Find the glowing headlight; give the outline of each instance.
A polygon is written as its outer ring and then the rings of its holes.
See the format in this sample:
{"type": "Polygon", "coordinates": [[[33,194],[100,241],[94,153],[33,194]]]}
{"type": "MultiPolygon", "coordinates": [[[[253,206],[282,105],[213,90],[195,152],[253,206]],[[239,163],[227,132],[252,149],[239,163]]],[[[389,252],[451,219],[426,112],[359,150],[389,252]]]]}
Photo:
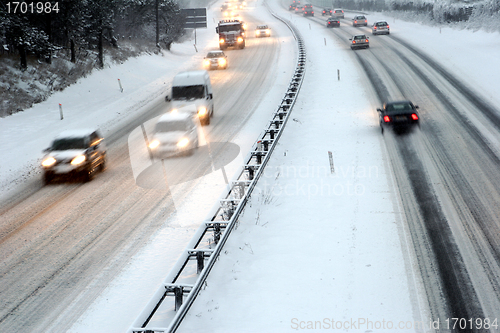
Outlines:
{"type": "Polygon", "coordinates": [[[260,30],[257,30],[256,33],[257,36],[260,35],[260,30]]]}
{"type": "Polygon", "coordinates": [[[158,140],[154,140],[150,142],[149,147],[150,149],[154,149],[158,147],[160,143],[158,140]]]}
{"type": "Polygon", "coordinates": [[[210,65],[210,60],[206,59],[208,60],[204,60],[204,65],[205,67],[209,67],[210,65]]]}
{"type": "Polygon", "coordinates": [[[228,11],[224,12],[224,16],[228,16],[230,14],[227,12],[228,11]]]}
{"type": "Polygon", "coordinates": [[[207,111],[206,107],[203,106],[199,108],[198,111],[198,115],[200,116],[204,116],[207,112],[207,111]]]}
{"type": "Polygon", "coordinates": [[[226,59],[222,58],[219,58],[218,61],[219,65],[224,66],[226,63],[226,59]]]}
{"type": "Polygon", "coordinates": [[[242,37],[238,37],[237,41],[241,43],[242,41],[243,43],[243,38],[242,37]]]}
{"type": "Polygon", "coordinates": [[[173,109],[169,112],[173,113],[177,113],[178,111],[178,110],[174,108],[175,109],[173,109]]]}
{"type": "Polygon", "coordinates": [[[189,141],[187,138],[184,138],[180,140],[177,144],[178,147],[181,148],[186,147],[188,145],[189,141]]]}
{"type": "Polygon", "coordinates": [[[78,165],[84,162],[86,159],[85,155],[80,155],[76,157],[71,161],[72,166],[73,165],[78,165]]]}
{"type": "Polygon", "coordinates": [[[224,44],[225,42],[225,41],[222,37],[219,41],[220,44],[224,44]]]}
{"type": "Polygon", "coordinates": [[[268,34],[270,34],[270,30],[268,29],[266,29],[266,34],[270,35],[268,34]]]}
{"type": "Polygon", "coordinates": [[[242,26],[243,30],[246,30],[247,29],[247,25],[245,22],[242,26]]]}
{"type": "Polygon", "coordinates": [[[50,157],[46,158],[46,159],[42,161],[42,166],[47,167],[49,167],[56,163],[56,159],[52,157],[50,157]]]}

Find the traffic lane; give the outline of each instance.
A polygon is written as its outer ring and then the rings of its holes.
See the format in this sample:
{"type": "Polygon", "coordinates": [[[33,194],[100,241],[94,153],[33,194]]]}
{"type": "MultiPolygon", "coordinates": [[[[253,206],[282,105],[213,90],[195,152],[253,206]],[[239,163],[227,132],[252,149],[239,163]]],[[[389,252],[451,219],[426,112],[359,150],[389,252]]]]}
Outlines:
{"type": "MultiPolygon", "coordinates": [[[[58,184],[42,188],[18,205],[5,212],[2,217],[13,227],[3,235],[0,251],[7,254],[2,260],[2,298],[8,306],[1,311],[0,327],[4,330],[31,331],[42,331],[64,312],[68,319],[75,318],[85,309],[103,288],[89,288],[89,286],[106,285],[118,273],[128,260],[164,222],[173,211],[171,196],[154,190],[150,191],[136,186],[128,154],[128,135],[124,134],[109,145],[109,162],[107,171],[88,184],[58,184]],[[65,313],[64,306],[74,300],[77,294],[79,305],[72,306],[73,313],[65,313]],[[116,259],[115,255],[125,253],[121,258],[116,259]]],[[[245,79],[244,88],[226,81],[218,92],[225,102],[232,98],[239,103],[236,107],[223,103],[219,104],[215,122],[207,128],[210,138],[219,142],[228,142],[244,124],[258,101],[259,94],[265,93],[267,77],[263,75],[272,63],[263,63],[257,52],[247,52],[249,46],[239,54],[240,62],[248,64],[248,68],[239,70],[233,65],[235,71],[245,79]],[[251,80],[254,61],[259,76],[259,80],[251,80]],[[237,92],[230,92],[235,86],[239,88],[237,92]]],[[[184,186],[184,201],[195,185],[184,186]]],[[[189,177],[189,169],[185,168],[182,177],[189,177]]],[[[164,104],[158,107],[158,112],[164,111],[164,104]]],[[[272,44],[266,47],[276,47],[272,44]]]]}

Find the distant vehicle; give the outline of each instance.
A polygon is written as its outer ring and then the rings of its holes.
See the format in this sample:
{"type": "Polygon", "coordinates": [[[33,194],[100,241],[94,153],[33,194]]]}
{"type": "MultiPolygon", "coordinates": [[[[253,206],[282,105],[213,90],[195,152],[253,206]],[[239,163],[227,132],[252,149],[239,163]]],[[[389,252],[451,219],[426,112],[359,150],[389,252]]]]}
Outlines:
{"type": "Polygon", "coordinates": [[[356,35],[349,39],[351,42],[351,46],[350,46],[352,50],[360,48],[369,48],[369,38],[365,35],[356,35]]]}
{"type": "Polygon", "coordinates": [[[91,180],[97,171],[104,171],[106,167],[106,148],[103,139],[98,130],[94,129],[81,129],[64,131],[54,139],[50,147],[44,150],[45,154],[42,160],[44,183],[49,184],[53,179],[65,177],[71,179],[77,178],[86,182],[91,180]]]}
{"type": "Polygon", "coordinates": [[[212,117],[214,113],[214,107],[212,87],[209,75],[206,70],[200,70],[198,71],[188,71],[179,73],[174,77],[172,85],[172,92],[171,96],[166,96],[166,101],[171,103],[171,110],[179,109],[191,104],[195,106],[199,118],[202,125],[210,125],[210,117],[212,117]]]}
{"type": "Polygon", "coordinates": [[[322,16],[328,15],[332,15],[333,11],[333,10],[329,8],[326,8],[322,10],[322,16]]]}
{"type": "Polygon", "coordinates": [[[415,126],[419,126],[419,116],[417,110],[419,107],[411,102],[407,100],[402,101],[390,102],[384,104],[382,108],[377,110],[379,114],[379,120],[381,128],[381,132],[384,133],[384,127],[391,127],[398,133],[410,130],[415,126]]]}
{"type": "Polygon", "coordinates": [[[181,154],[192,155],[194,151],[199,145],[199,141],[197,127],[194,121],[191,113],[180,112],[178,111],[165,114],[159,118],[155,126],[153,137],[149,144],[150,150],[155,157],[160,158],[168,157],[181,154]]]}
{"type": "Polygon", "coordinates": [[[261,26],[257,26],[255,31],[255,35],[257,38],[262,37],[270,37],[270,35],[271,29],[266,25],[259,25],[261,26]]]}
{"type": "Polygon", "coordinates": [[[228,64],[227,60],[227,56],[225,55],[223,51],[209,51],[204,59],[203,64],[204,68],[209,69],[227,69],[228,64]]]}
{"type": "Polygon", "coordinates": [[[334,17],[329,17],[326,22],[326,26],[327,28],[340,27],[340,20],[334,17]]]}
{"type": "Polygon", "coordinates": [[[353,25],[354,27],[361,26],[367,26],[367,21],[366,17],[362,15],[358,15],[353,18],[353,25]]]}
{"type": "Polygon", "coordinates": [[[346,18],[344,16],[344,11],[341,9],[334,9],[333,12],[333,16],[337,18],[342,18],[342,19],[346,18]]]}
{"type": "Polygon", "coordinates": [[[293,3],[289,5],[289,11],[292,11],[293,10],[294,12],[297,7],[298,6],[294,3],[293,3]]]}
{"type": "Polygon", "coordinates": [[[302,13],[303,9],[302,7],[298,6],[296,6],[295,11],[296,14],[298,14],[302,13]]]}
{"type": "Polygon", "coordinates": [[[311,4],[307,4],[303,6],[302,10],[303,16],[314,16],[314,12],[313,7],[311,4]]]}
{"type": "Polygon", "coordinates": [[[238,20],[223,20],[218,22],[218,26],[216,27],[216,31],[219,35],[219,46],[221,50],[225,50],[229,47],[234,47],[237,49],[243,49],[245,46],[245,30],[246,28],[244,23],[238,20]]]}
{"type": "Polygon", "coordinates": [[[390,30],[389,25],[386,21],[377,21],[379,22],[375,22],[372,26],[372,33],[373,35],[384,34],[390,34],[390,30]]]}
{"type": "Polygon", "coordinates": [[[231,4],[228,2],[226,2],[222,4],[221,7],[221,12],[223,12],[229,9],[230,7],[231,9],[231,4]]]}

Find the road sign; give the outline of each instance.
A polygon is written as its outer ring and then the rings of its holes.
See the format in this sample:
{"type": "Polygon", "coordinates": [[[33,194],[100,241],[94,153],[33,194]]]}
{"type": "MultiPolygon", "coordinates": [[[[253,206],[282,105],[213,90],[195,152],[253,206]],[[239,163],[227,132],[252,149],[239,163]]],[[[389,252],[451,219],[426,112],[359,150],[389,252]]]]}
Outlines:
{"type": "Polygon", "coordinates": [[[186,21],[184,25],[184,28],[207,28],[207,17],[206,8],[192,8],[188,9],[182,9],[182,13],[186,16],[186,21]]]}

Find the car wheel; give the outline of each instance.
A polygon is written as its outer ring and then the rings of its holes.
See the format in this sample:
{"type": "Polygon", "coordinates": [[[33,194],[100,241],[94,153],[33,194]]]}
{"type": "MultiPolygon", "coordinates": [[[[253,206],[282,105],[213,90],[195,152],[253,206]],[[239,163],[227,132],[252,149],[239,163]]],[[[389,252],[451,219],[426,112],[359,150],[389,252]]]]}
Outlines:
{"type": "Polygon", "coordinates": [[[88,170],[85,170],[82,176],[84,184],[85,183],[86,183],[92,180],[93,176],[93,171],[86,169],[88,170]]]}
{"type": "Polygon", "coordinates": [[[52,174],[46,173],[45,172],[43,180],[45,185],[46,185],[50,184],[53,178],[52,174]]]}
{"type": "Polygon", "coordinates": [[[106,158],[104,155],[102,158],[102,161],[100,165],[100,172],[104,172],[106,168],[106,158]]]}

